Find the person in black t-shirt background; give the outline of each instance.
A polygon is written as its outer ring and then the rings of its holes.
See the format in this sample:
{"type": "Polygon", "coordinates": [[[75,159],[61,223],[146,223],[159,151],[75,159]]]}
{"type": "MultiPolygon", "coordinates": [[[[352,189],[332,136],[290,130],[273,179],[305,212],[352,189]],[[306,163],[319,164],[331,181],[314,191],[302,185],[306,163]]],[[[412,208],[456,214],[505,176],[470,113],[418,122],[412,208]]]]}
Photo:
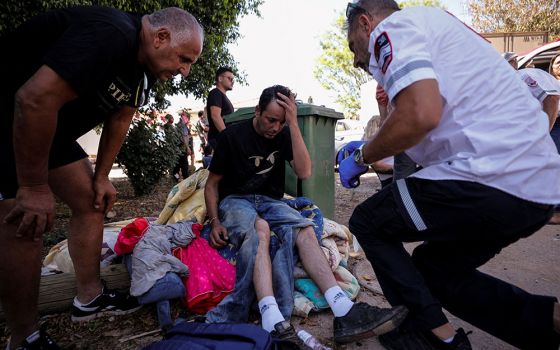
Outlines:
{"type": "Polygon", "coordinates": [[[110,8],[92,6],[56,10],[39,15],[0,38],[0,47],[18,47],[11,54],[0,56],[0,75],[3,79],[0,90],[0,297],[11,334],[10,349],[24,348],[58,349],[45,333],[38,330],[37,305],[40,276],[42,237],[53,226],[55,205],[53,192],[71,208],[72,216],[69,228],[69,247],[76,274],[77,294],[72,306],[72,319],[76,321],[89,320],[103,313],[127,313],[139,308],[136,300],[127,295],[108,290],[100,280],[99,264],[104,216],[114,205],[116,193],[108,175],[137,108],[146,102],[150,88],[156,80],[167,80],[178,74],[186,76],[201,53],[204,37],[202,27],[190,13],[178,8],[166,8],[146,16],[132,15],[110,8]],[[102,122],[104,126],[94,172],[76,139],[102,122]]]}
{"type": "Polygon", "coordinates": [[[234,82],[234,75],[232,69],[228,67],[220,67],[216,72],[216,87],[210,91],[207,100],[207,111],[209,131],[208,132],[208,141],[213,148],[215,149],[217,145],[217,135],[226,128],[223,118],[226,115],[233,113],[234,109],[232,104],[226,95],[227,91],[232,90],[234,82]]]}
{"type": "Polygon", "coordinates": [[[293,271],[294,266],[293,249],[297,247],[303,266],[324,294],[335,315],[335,341],[346,342],[359,339],[385,328],[386,332],[407,314],[401,306],[391,309],[379,309],[363,303],[353,303],[338,285],[316,238],[312,222],[280,199],[284,196],[285,162],[289,162],[298,178],[305,179],[311,176],[312,169],[311,160],[298,125],[295,97],[288,88],[277,85],[264,90],[255,111],[255,117],[227,128],[220,135],[209,170],[209,174],[205,189],[206,206],[212,229],[209,240],[211,245],[216,248],[222,247],[228,242],[238,249],[236,261],[236,281],[234,291],[206,315],[207,322],[214,323],[247,322],[249,308],[255,296],[259,304],[263,328],[277,337],[292,340],[297,338],[294,329],[289,322],[293,307],[293,292],[294,288],[293,271]],[[269,253],[270,230],[274,231],[282,243],[271,262],[269,253]]]}

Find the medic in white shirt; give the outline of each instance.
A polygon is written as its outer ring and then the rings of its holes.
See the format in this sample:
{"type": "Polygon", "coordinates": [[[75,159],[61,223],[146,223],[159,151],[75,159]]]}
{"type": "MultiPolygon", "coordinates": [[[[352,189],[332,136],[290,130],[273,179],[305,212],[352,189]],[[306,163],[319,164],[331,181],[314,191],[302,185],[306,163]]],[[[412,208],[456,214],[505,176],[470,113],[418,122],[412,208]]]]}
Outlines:
{"type": "Polygon", "coordinates": [[[386,121],[371,142],[352,142],[340,153],[352,155],[340,161],[339,171],[342,184],[351,188],[359,185],[359,177],[371,163],[403,151],[422,167],[420,171],[385,188],[358,206],[350,219],[350,230],[358,239],[374,269],[384,292],[391,305],[404,304],[410,311],[408,319],[398,331],[379,336],[381,343],[392,349],[409,349],[411,343],[429,342],[438,349],[471,349],[470,342],[462,329],[455,331],[442,311],[442,307],[466,321],[519,348],[557,349],[560,342],[560,307],[555,297],[534,295],[477,270],[502,249],[521,238],[528,237],[547,223],[552,214],[554,204],[560,203],[560,157],[548,133],[549,123],[542,109],[516,74],[487,41],[452,15],[436,8],[418,7],[401,10],[393,0],[362,0],[347,6],[348,44],[355,56],[354,65],[369,72],[386,91],[393,109],[386,121]],[[410,257],[401,242],[424,241],[410,257]]]}
{"type": "Polygon", "coordinates": [[[549,123],[549,130],[552,130],[555,124],[558,115],[560,99],[560,81],[556,80],[553,76],[543,70],[535,68],[526,68],[518,71],[518,73],[522,80],[526,85],[531,93],[541,104],[543,110],[547,115],[549,123]]]}

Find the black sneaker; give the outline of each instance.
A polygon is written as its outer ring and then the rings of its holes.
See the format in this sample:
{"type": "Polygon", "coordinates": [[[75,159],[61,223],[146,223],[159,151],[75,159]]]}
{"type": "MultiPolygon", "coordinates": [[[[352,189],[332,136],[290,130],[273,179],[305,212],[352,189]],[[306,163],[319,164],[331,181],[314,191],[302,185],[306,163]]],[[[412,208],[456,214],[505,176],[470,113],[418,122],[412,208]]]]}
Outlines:
{"type": "Polygon", "coordinates": [[[141,308],[136,298],[118,291],[109,289],[104,286],[101,294],[88,304],[83,306],[77,305],[77,300],[75,297],[72,308],[72,315],[71,319],[75,322],[88,321],[104,315],[122,315],[134,312],[141,308]]]}
{"type": "Polygon", "coordinates": [[[453,340],[451,343],[446,343],[437,338],[433,333],[429,332],[426,337],[432,344],[436,349],[441,350],[471,350],[472,348],[468,336],[471,332],[466,333],[462,328],[458,328],[453,340]]]}
{"type": "Polygon", "coordinates": [[[407,308],[403,306],[398,306],[391,308],[378,308],[365,303],[356,303],[345,316],[339,317],[335,317],[333,322],[334,336],[335,343],[347,343],[372,336],[376,335],[380,335],[391,331],[398,327],[404,320],[408,312],[407,308]]]}
{"type": "Polygon", "coordinates": [[[287,342],[294,346],[290,348],[300,349],[304,349],[304,345],[302,341],[298,337],[294,328],[289,321],[283,321],[274,325],[274,330],[270,333],[272,337],[283,342],[287,342]]]}
{"type": "Polygon", "coordinates": [[[422,332],[416,331],[405,331],[398,328],[397,329],[379,336],[378,338],[381,344],[385,349],[390,350],[437,350],[425,336],[422,332]]]}
{"type": "Polygon", "coordinates": [[[39,337],[33,341],[29,342],[25,339],[20,346],[15,349],[18,350],[59,350],[61,349],[49,336],[45,331],[41,330],[39,332],[39,337]]]}

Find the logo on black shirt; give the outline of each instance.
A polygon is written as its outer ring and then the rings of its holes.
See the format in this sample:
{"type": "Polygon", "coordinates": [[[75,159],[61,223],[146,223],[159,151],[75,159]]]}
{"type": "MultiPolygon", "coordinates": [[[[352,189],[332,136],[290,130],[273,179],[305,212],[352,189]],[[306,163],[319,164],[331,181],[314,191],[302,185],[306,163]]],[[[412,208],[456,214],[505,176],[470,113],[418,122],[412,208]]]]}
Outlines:
{"type": "MultiPolygon", "coordinates": [[[[128,93],[122,90],[121,91],[122,87],[120,89],[116,82],[113,82],[109,85],[108,92],[117,102],[117,104],[121,104],[123,102],[127,102],[130,98],[132,93],[128,92],[128,93]]],[[[126,89],[130,91],[130,89],[126,89]]]]}
{"type": "Polygon", "coordinates": [[[269,172],[273,169],[278,151],[274,151],[268,156],[266,158],[261,156],[252,156],[247,159],[253,159],[254,161],[255,167],[257,170],[261,167],[261,163],[263,163],[262,165],[264,166],[271,165],[263,170],[258,171],[256,174],[259,175],[265,174],[269,172]],[[264,163],[263,160],[267,160],[264,163]]]}

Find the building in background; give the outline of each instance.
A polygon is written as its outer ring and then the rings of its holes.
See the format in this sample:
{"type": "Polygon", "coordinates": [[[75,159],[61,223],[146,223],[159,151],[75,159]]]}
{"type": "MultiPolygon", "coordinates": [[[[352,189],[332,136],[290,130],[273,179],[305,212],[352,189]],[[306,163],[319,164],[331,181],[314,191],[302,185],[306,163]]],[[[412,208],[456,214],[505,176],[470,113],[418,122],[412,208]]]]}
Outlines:
{"type": "Polygon", "coordinates": [[[488,40],[497,51],[501,53],[504,52],[513,52],[520,54],[528,52],[549,42],[549,33],[545,31],[543,32],[516,32],[494,33],[482,33],[481,35],[488,40]]]}

